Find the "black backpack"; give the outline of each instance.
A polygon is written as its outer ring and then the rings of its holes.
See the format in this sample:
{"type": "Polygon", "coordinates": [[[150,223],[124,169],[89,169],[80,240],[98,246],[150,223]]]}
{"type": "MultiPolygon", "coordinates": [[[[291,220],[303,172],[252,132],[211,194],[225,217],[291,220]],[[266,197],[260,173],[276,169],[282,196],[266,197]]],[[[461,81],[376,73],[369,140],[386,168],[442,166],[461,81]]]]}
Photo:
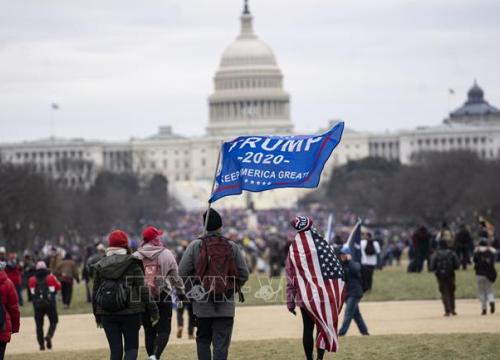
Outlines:
{"type": "Polygon", "coordinates": [[[376,250],[374,244],[374,240],[367,240],[367,243],[365,249],[365,254],[368,255],[374,255],[376,254],[376,250]]]}
{"type": "Polygon", "coordinates": [[[48,286],[46,282],[46,277],[42,278],[37,278],[34,293],[32,299],[33,306],[37,309],[45,309],[52,304],[52,300],[48,286]]]}
{"type": "Polygon", "coordinates": [[[107,312],[112,313],[117,312],[123,310],[128,307],[130,298],[130,291],[126,283],[123,279],[103,279],[103,280],[98,289],[95,300],[101,309],[107,312]]]}
{"type": "Polygon", "coordinates": [[[4,331],[5,330],[6,320],[6,316],[4,307],[2,302],[2,298],[0,294],[0,331],[4,331]]]}
{"type": "Polygon", "coordinates": [[[450,253],[445,253],[447,254],[438,254],[436,258],[435,269],[435,273],[438,278],[442,279],[451,277],[454,273],[454,266],[452,257],[450,253]]]}

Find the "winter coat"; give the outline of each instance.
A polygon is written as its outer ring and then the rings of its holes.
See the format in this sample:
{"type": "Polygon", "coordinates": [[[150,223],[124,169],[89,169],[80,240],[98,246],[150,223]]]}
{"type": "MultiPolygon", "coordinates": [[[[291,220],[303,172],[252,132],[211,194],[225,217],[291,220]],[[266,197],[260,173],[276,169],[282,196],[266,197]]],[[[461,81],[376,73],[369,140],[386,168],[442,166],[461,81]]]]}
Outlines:
{"type": "Polygon", "coordinates": [[[7,276],[6,271],[0,271],[0,289],[1,305],[3,308],[5,315],[5,329],[0,331],[0,342],[10,342],[12,332],[13,333],[18,333],[20,326],[20,312],[19,310],[17,293],[13,283],[7,276]]]}
{"type": "MultiPolygon", "coordinates": [[[[225,317],[234,317],[235,311],[234,294],[227,300],[229,301],[215,303],[211,301],[196,302],[193,298],[193,311],[196,316],[200,318],[225,317]]],[[[187,248],[183,256],[179,265],[179,275],[184,278],[190,277],[195,275],[195,268],[201,249],[202,239],[198,239],[191,242],[187,248]]],[[[237,277],[236,282],[241,288],[249,278],[249,273],[246,262],[242,254],[238,245],[231,241],[230,240],[237,269],[237,277]]],[[[221,236],[219,232],[208,232],[207,236],[221,236]]]]}
{"type": "Polygon", "coordinates": [[[345,277],[346,289],[346,297],[354,297],[361,298],[363,295],[363,291],[361,275],[361,264],[352,260],[349,260],[342,263],[343,268],[345,277]]]}
{"type": "Polygon", "coordinates": [[[166,280],[164,291],[169,292],[174,288],[179,292],[183,292],[184,286],[183,282],[178,273],[178,265],[172,252],[163,246],[157,246],[149,244],[146,244],[137,250],[133,255],[134,256],[142,261],[145,259],[156,260],[160,268],[160,276],[166,280]]]}
{"type": "Polygon", "coordinates": [[[54,273],[62,282],[68,283],[72,283],[73,279],[79,282],[79,271],[75,261],[71,259],[72,260],[62,260],[57,266],[54,273]]]}
{"type": "Polygon", "coordinates": [[[458,269],[460,265],[459,260],[456,254],[453,250],[449,249],[439,249],[434,252],[434,253],[431,258],[429,266],[429,270],[435,272],[436,276],[438,275],[437,272],[438,269],[436,268],[438,259],[442,258],[449,257],[453,268],[453,272],[451,276],[451,277],[455,278],[455,270],[459,270],[458,269]]]}
{"type": "Polygon", "coordinates": [[[5,269],[5,272],[8,277],[16,287],[21,285],[22,284],[21,267],[16,262],[10,263],[10,261],[5,269]]]}
{"type": "Polygon", "coordinates": [[[465,229],[461,229],[455,236],[455,248],[458,249],[467,249],[472,250],[473,246],[473,240],[471,235],[469,231],[465,229]]]}
{"type": "Polygon", "coordinates": [[[494,248],[487,246],[479,246],[475,249],[473,258],[474,264],[474,269],[477,276],[487,276],[491,274],[494,270],[495,260],[495,254],[496,252],[494,248]]]}
{"type": "Polygon", "coordinates": [[[101,315],[130,315],[143,313],[147,309],[152,319],[158,319],[158,309],[150,296],[150,292],[148,288],[144,283],[144,273],[141,261],[131,255],[126,255],[115,254],[105,257],[98,262],[94,267],[93,302],[93,312],[98,323],[101,323],[101,315]],[[112,313],[104,311],[96,302],[95,299],[100,286],[106,279],[114,280],[125,279],[127,285],[131,290],[130,298],[136,301],[130,301],[128,307],[122,310],[112,313]]]}
{"type": "Polygon", "coordinates": [[[61,290],[61,284],[54,275],[50,274],[47,269],[40,269],[35,271],[35,275],[30,278],[28,284],[29,289],[32,294],[34,294],[38,281],[42,281],[45,279],[46,284],[50,292],[51,292],[52,300],[54,300],[54,306],[55,304],[55,299],[56,293],[61,290]]]}

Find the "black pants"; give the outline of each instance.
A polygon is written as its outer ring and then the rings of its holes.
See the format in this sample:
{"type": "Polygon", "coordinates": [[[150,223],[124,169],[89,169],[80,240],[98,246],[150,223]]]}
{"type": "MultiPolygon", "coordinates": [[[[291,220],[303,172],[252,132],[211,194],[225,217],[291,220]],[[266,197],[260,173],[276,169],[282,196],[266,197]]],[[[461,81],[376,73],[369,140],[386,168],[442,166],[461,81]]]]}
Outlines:
{"type": "Polygon", "coordinates": [[[180,329],[184,326],[184,311],[186,310],[188,314],[188,335],[193,335],[194,333],[194,317],[193,313],[192,304],[188,302],[186,304],[185,302],[183,307],[179,309],[178,307],[177,312],[177,324],[180,329]]]}
{"type": "MultiPolygon", "coordinates": [[[[304,309],[300,308],[303,322],[303,346],[306,357],[307,360],[313,360],[314,340],[314,329],[315,325],[314,320],[310,318],[308,313],[304,309]]],[[[325,351],[322,349],[318,349],[318,358],[319,360],[323,359],[324,353],[325,351]]]]}
{"type": "Polygon", "coordinates": [[[4,357],[7,343],[5,342],[0,342],[0,360],[4,360],[4,357]]]}
{"type": "Polygon", "coordinates": [[[40,346],[44,345],[44,338],[46,337],[51,339],[54,336],[58,321],[58,317],[56,305],[55,303],[45,308],[34,308],[34,316],[36,327],[37,340],[40,346]],[[49,320],[49,326],[48,331],[46,336],[44,336],[44,317],[47,316],[49,320]]]}
{"type": "Polygon", "coordinates": [[[197,318],[197,348],[198,360],[226,360],[228,357],[228,352],[231,340],[234,318],[230,317],[222,317],[218,318],[197,318]],[[213,359],[212,356],[211,345],[213,345],[213,359]]]}
{"type": "Polygon", "coordinates": [[[143,316],[143,323],[145,334],[145,345],[148,356],[155,355],[158,360],[160,357],[167,345],[171,331],[172,305],[170,296],[164,296],[161,301],[156,302],[159,312],[159,321],[154,328],[151,324],[150,314],[146,311],[143,316]]]}
{"type": "Polygon", "coordinates": [[[362,283],[362,287],[364,292],[368,291],[372,289],[373,280],[373,276],[375,268],[375,266],[371,265],[362,265],[361,267],[362,283]]]}
{"type": "Polygon", "coordinates": [[[61,288],[62,300],[63,304],[68,306],[71,304],[73,288],[73,283],[63,281],[62,283],[61,281],[61,288]]]}
{"type": "Polygon", "coordinates": [[[442,300],[446,314],[449,314],[455,312],[455,277],[449,277],[447,278],[438,278],[439,290],[441,294],[442,300]]]}
{"type": "Polygon", "coordinates": [[[102,323],[108,342],[110,350],[110,360],[136,360],[138,355],[139,341],[139,332],[141,324],[141,314],[134,314],[132,315],[110,315],[102,316],[102,323]]]}
{"type": "Polygon", "coordinates": [[[466,270],[468,265],[470,264],[470,253],[469,248],[465,247],[457,247],[456,250],[455,250],[458,257],[463,270],[466,270]]]}

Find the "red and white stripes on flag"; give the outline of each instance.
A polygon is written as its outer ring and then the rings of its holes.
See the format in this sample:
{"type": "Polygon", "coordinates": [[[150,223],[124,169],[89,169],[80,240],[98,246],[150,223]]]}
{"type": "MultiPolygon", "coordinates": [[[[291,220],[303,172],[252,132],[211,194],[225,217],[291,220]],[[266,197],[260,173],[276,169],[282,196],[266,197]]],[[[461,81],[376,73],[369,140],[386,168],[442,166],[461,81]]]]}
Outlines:
{"type": "Polygon", "coordinates": [[[315,322],[318,332],[318,336],[316,340],[316,347],[335,353],[338,349],[338,337],[337,333],[339,317],[345,298],[345,287],[342,267],[332,248],[314,229],[299,232],[290,246],[288,255],[292,270],[292,280],[298,291],[296,300],[315,322]]]}

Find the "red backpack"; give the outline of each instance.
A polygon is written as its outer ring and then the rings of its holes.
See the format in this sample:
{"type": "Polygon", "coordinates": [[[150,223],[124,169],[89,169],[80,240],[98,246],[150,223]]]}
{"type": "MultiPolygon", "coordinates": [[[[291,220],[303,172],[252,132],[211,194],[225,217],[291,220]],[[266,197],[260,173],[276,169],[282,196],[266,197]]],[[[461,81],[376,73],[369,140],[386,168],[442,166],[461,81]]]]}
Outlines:
{"type": "Polygon", "coordinates": [[[144,271],[145,275],[144,279],[147,286],[149,287],[151,295],[156,298],[158,298],[161,292],[162,280],[160,264],[159,265],[158,257],[151,259],[144,256],[143,260],[144,271]]]}
{"type": "Polygon", "coordinates": [[[239,290],[236,284],[237,269],[232,246],[229,240],[221,236],[209,236],[201,238],[201,250],[195,268],[196,272],[196,276],[200,278],[201,284],[212,300],[221,300],[225,298],[229,298],[234,292],[239,290]]]}

